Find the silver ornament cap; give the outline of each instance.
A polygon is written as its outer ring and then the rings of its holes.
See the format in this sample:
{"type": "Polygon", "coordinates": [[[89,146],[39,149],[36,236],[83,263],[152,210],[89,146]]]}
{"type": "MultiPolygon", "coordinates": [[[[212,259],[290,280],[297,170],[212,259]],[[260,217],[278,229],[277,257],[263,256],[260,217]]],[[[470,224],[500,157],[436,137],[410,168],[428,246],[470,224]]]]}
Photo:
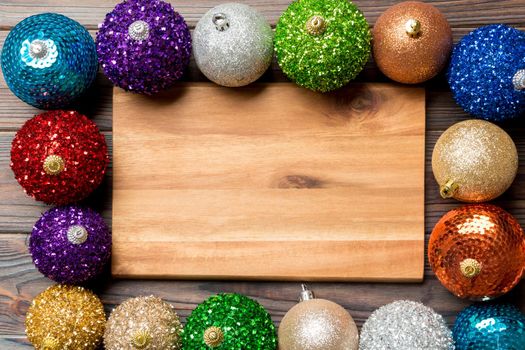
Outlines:
{"type": "Polygon", "coordinates": [[[520,90],[525,90],[525,69],[522,69],[517,71],[512,80],[515,90],[522,91],[520,90]]]}
{"type": "Polygon", "coordinates": [[[70,243],[77,245],[84,243],[87,239],[88,237],[88,233],[85,227],[80,225],[74,225],[70,226],[67,232],[67,238],[70,243]]]}
{"type": "Polygon", "coordinates": [[[147,22],[140,20],[138,20],[134,22],[128,27],[128,33],[131,38],[137,41],[141,41],[146,40],[149,36],[150,28],[147,22]]]}
{"type": "Polygon", "coordinates": [[[49,49],[45,41],[40,40],[36,39],[38,40],[33,40],[30,45],[29,52],[29,53],[32,58],[39,59],[43,59],[48,55],[49,51],[49,49]]]}

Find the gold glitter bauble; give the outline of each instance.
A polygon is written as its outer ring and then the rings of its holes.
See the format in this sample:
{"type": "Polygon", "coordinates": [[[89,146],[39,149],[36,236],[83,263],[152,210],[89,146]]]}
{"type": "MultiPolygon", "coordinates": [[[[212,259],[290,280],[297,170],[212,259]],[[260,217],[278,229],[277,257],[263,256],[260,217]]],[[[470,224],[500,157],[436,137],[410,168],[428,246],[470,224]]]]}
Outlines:
{"type": "Polygon", "coordinates": [[[27,312],[25,321],[28,340],[39,350],[96,350],[101,343],[106,321],[103,306],[98,297],[90,291],[78,286],[55,285],[50,287],[36,297],[32,302],[27,312]]]}
{"type": "Polygon", "coordinates": [[[302,301],[289,310],[282,319],[278,331],[279,350],[358,350],[358,331],[355,322],[349,313],[341,306],[333,302],[322,299],[311,299],[302,301]]]}
{"type": "Polygon", "coordinates": [[[104,343],[106,350],[140,350],[144,349],[153,350],[161,350],[166,349],[177,350],[181,349],[181,337],[182,326],[178,317],[172,306],[157,297],[151,296],[128,299],[116,308],[112,312],[108,320],[104,337],[104,343]]]}
{"type": "Polygon", "coordinates": [[[518,156],[515,144],[507,133],[499,127],[489,122],[482,120],[467,120],[453,125],[444,132],[436,143],[432,156],[432,167],[434,175],[440,187],[441,195],[445,198],[453,198],[466,202],[482,202],[489,201],[499,196],[509,188],[517,174],[518,164],[518,156]]]}
{"type": "Polygon", "coordinates": [[[373,48],[374,58],[381,71],[391,79],[401,83],[414,84],[426,81],[437,75],[445,66],[449,58],[453,45],[451,28],[446,19],[440,11],[432,5],[414,1],[407,1],[393,6],[381,15],[376,22],[373,29],[373,48]]]}

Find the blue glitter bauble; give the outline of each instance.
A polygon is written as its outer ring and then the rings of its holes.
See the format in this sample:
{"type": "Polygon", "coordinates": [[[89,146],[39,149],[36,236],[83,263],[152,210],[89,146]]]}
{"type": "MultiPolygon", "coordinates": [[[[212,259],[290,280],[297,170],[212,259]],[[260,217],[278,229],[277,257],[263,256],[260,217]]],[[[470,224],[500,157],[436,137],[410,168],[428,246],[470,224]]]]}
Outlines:
{"type": "Polygon", "coordinates": [[[497,349],[514,350],[525,350],[525,316],[516,306],[505,304],[475,304],[463,310],[458,316],[453,329],[453,336],[456,343],[456,350],[493,350],[497,349]]]}
{"type": "Polygon", "coordinates": [[[98,65],[95,45],[94,41],[88,32],[81,24],[63,15],[51,13],[45,13],[26,18],[15,26],[7,37],[3,48],[1,60],[2,70],[7,84],[13,93],[22,100],[35,107],[42,109],[56,109],[66,107],[83,93],[94,82],[98,69],[98,65]]]}
{"type": "Polygon", "coordinates": [[[467,112],[479,118],[498,121],[518,116],[525,111],[525,33],[511,27],[499,24],[482,27],[475,30],[463,38],[454,48],[448,74],[448,80],[456,102],[467,112]]]}

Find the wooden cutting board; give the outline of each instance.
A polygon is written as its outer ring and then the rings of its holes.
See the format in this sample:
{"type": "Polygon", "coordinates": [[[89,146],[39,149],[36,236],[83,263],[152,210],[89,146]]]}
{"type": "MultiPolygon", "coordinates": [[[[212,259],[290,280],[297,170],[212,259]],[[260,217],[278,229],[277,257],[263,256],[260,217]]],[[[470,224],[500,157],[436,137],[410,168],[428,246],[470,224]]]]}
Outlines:
{"type": "Polygon", "coordinates": [[[288,83],[258,84],[239,89],[225,88],[206,83],[182,83],[162,96],[146,97],[114,89],[113,142],[113,249],[112,272],[116,277],[135,278],[324,280],[367,281],[417,281],[422,279],[424,267],[424,218],[425,98],[424,89],[385,84],[359,84],[328,94],[315,93],[288,83]]]}

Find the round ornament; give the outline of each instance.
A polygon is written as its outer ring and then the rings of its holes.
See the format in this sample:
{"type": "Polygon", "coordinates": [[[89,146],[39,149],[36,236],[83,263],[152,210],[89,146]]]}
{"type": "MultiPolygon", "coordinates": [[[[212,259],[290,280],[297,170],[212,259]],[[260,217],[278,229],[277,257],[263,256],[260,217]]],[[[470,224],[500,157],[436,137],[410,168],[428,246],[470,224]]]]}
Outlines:
{"type": "Polygon", "coordinates": [[[509,291],[520,281],[525,265],[525,238],[524,233],[517,220],[511,215],[502,209],[493,205],[485,204],[476,204],[461,207],[450,211],[441,218],[434,228],[431,235],[428,248],[428,254],[429,262],[438,279],[447,289],[460,298],[467,298],[477,300],[488,300],[499,296],[509,291]]]}
{"type": "Polygon", "coordinates": [[[59,283],[76,284],[90,280],[102,272],[111,255],[111,234],[101,215],[90,209],[70,206],[51,209],[44,213],[34,226],[29,241],[29,248],[34,264],[42,274],[59,283]]]}
{"type": "Polygon", "coordinates": [[[199,305],[189,316],[183,332],[183,349],[202,350],[217,349],[221,350],[242,349],[276,350],[277,346],[275,327],[268,312],[256,301],[238,294],[221,294],[211,297],[199,305]]]}
{"type": "Polygon", "coordinates": [[[432,349],[435,350],[454,350],[454,344],[451,331],[447,326],[442,316],[438,314],[432,309],[420,303],[412,301],[401,300],[385,305],[374,311],[364,324],[362,328],[359,349],[364,350],[432,349]]]}
{"type": "Polygon", "coordinates": [[[454,47],[448,73],[448,81],[456,102],[467,112],[478,118],[499,121],[515,117],[523,114],[525,110],[525,58],[525,32],[516,29],[505,25],[499,24],[479,28],[462,38],[460,42],[454,47]]]}
{"type": "Polygon", "coordinates": [[[99,27],[96,40],[99,60],[105,74],[112,83],[126,90],[150,95],[173,86],[182,76],[189,62],[191,51],[191,36],[186,23],[181,15],[176,12],[170,4],[160,0],[127,0],[117,5],[106,17],[104,21],[99,27]]]}
{"type": "Polygon", "coordinates": [[[48,112],[38,115],[27,121],[14,137],[11,150],[11,167],[16,178],[27,194],[38,200],[51,204],[64,205],[84,199],[102,182],[109,160],[105,139],[93,122],[79,112],[58,110],[48,112]]]}
{"type": "Polygon", "coordinates": [[[226,3],[218,6],[208,11],[198,22],[193,35],[193,52],[198,67],[206,77],[217,84],[230,87],[236,87],[248,85],[258,79],[270,66],[273,56],[273,32],[270,26],[263,16],[250,6],[237,3],[226,3]]]}
{"type": "Polygon", "coordinates": [[[452,33],[450,26],[444,15],[435,6],[417,1],[407,1],[395,5],[390,8],[379,17],[373,29],[373,46],[374,58],[380,70],[391,79],[401,83],[414,84],[424,82],[436,76],[447,64],[453,46],[452,33]]]}
{"type": "Polygon", "coordinates": [[[26,18],[16,25],[7,37],[3,47],[1,61],[4,78],[8,86],[15,95],[26,103],[41,109],[55,109],[67,106],[85,92],[94,81],[98,70],[98,65],[95,44],[91,36],[85,28],[77,22],[60,14],[45,13],[26,18]]]}
{"type": "Polygon", "coordinates": [[[323,299],[315,299],[312,292],[303,285],[300,302],[288,311],[283,318],[278,330],[279,350],[358,350],[359,340],[357,327],[351,315],[341,306],[333,302],[323,299]]]}
{"type": "Polygon", "coordinates": [[[456,343],[456,350],[492,350],[496,349],[517,350],[525,350],[525,316],[516,306],[505,304],[475,304],[464,309],[458,316],[454,325],[453,331],[454,339],[456,343]]]}
{"type": "Polygon", "coordinates": [[[352,3],[347,0],[302,0],[293,2],[282,15],[277,24],[274,43],[278,62],[282,70],[288,77],[299,85],[315,91],[327,92],[342,87],[355,78],[362,70],[369,58],[371,47],[371,36],[368,23],[360,10],[352,3]]]}
{"type": "Polygon", "coordinates": [[[432,169],[436,180],[440,187],[440,193],[443,198],[453,198],[466,202],[482,202],[489,201],[501,195],[510,187],[516,176],[518,168],[518,154],[515,144],[508,134],[501,128],[489,122],[481,120],[466,120],[453,125],[444,132],[437,141],[432,154],[432,169]]]}
{"type": "Polygon", "coordinates": [[[181,338],[182,326],[178,316],[172,306],[157,297],[151,296],[128,299],[112,311],[107,323],[104,339],[105,350],[136,350],[138,349],[181,350],[181,338]]]}
{"type": "Polygon", "coordinates": [[[96,350],[101,344],[106,322],[103,305],[97,296],[90,291],[78,286],[55,285],[50,287],[36,297],[32,302],[27,312],[25,321],[27,338],[36,349],[47,350],[96,350]]]}

